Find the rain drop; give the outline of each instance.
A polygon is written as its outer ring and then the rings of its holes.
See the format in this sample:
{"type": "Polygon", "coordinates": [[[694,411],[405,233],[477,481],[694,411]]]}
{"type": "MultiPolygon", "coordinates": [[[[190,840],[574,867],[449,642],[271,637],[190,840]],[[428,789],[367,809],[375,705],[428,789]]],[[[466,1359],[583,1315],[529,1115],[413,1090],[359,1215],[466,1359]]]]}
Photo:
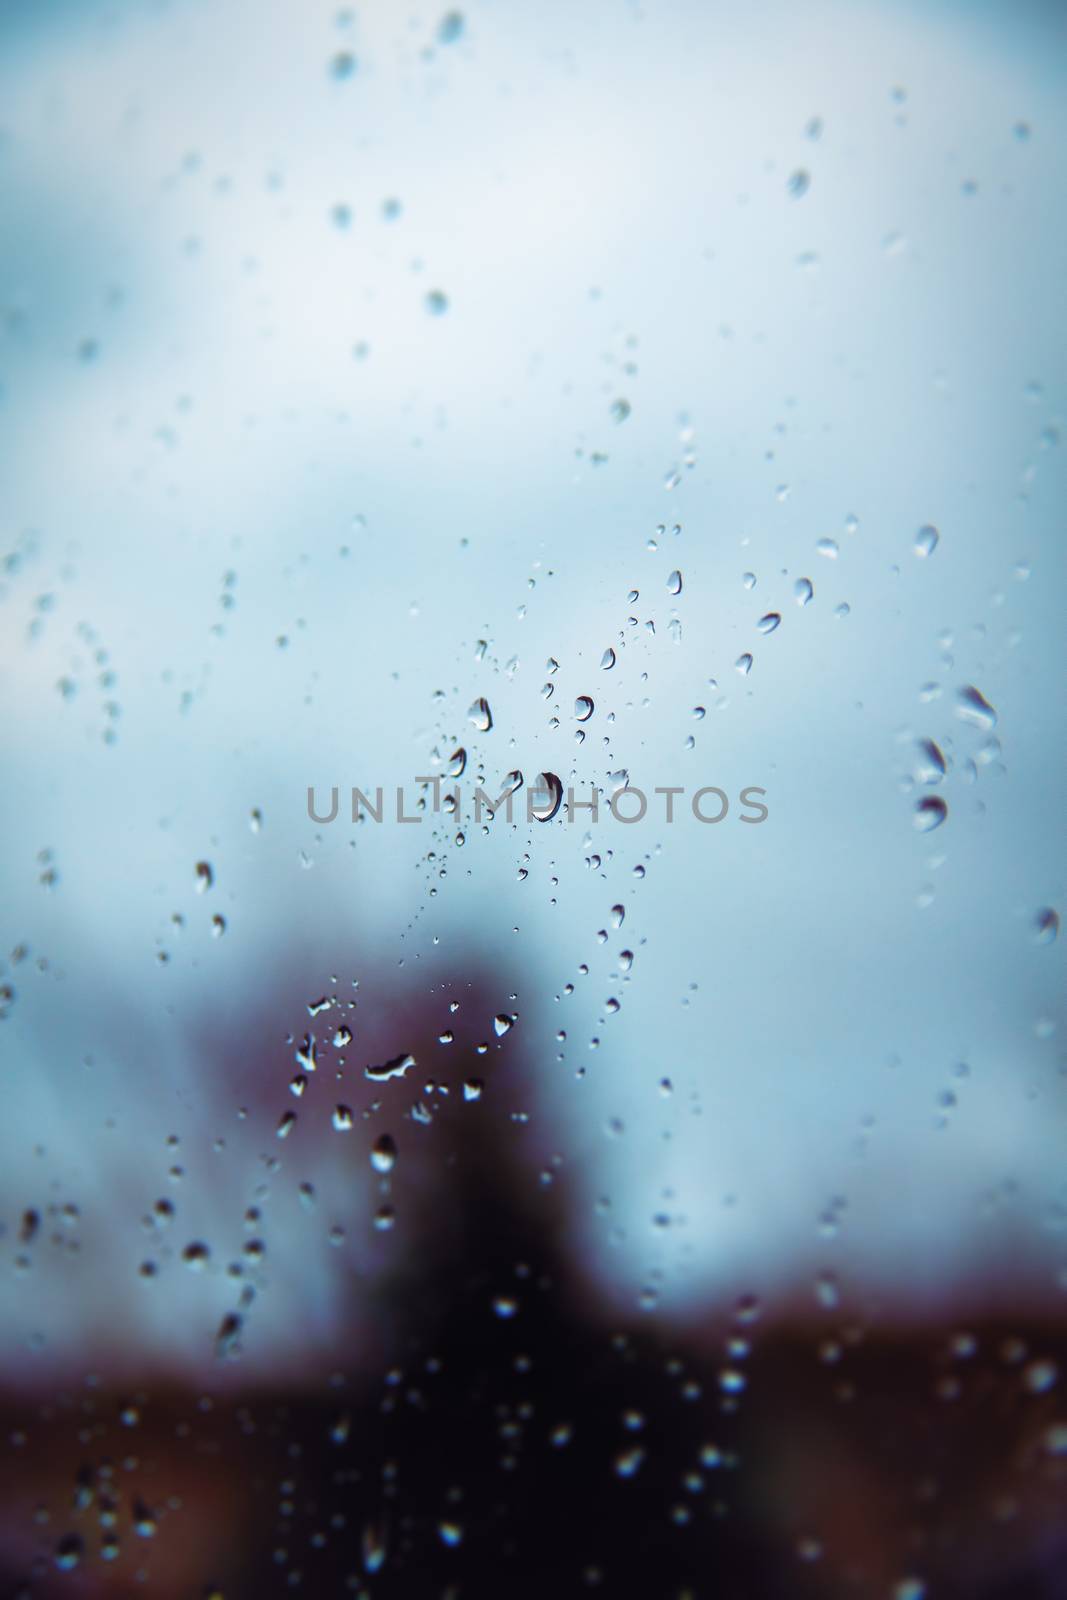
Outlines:
{"type": "Polygon", "coordinates": [[[978,689],[972,685],[965,685],[959,689],[957,697],[957,717],[988,732],[997,725],[997,714],[995,710],[978,689]]]}
{"type": "Polygon", "coordinates": [[[552,820],[557,813],[562,802],[563,790],[559,777],[552,772],[543,772],[538,776],[533,789],[533,794],[537,799],[531,798],[530,810],[535,819],[544,822],[552,820]]]}
{"type": "Polygon", "coordinates": [[[484,697],[480,697],[471,704],[468,713],[468,718],[477,730],[481,732],[489,732],[493,726],[491,710],[487,701],[484,697]]]}
{"type": "Polygon", "coordinates": [[[944,799],[936,795],[924,795],[915,804],[914,824],[917,830],[924,833],[931,832],[944,822],[948,813],[948,808],[944,799]]]}

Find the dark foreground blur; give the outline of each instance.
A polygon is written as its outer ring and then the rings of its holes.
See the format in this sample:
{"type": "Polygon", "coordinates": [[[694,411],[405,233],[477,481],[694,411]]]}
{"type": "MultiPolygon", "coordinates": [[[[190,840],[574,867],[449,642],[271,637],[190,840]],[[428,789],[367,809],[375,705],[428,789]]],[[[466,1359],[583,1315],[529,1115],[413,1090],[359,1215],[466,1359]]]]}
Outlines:
{"type": "Polygon", "coordinates": [[[1050,1328],[989,1323],[888,1338],[856,1327],[769,1326],[744,1302],[693,1347],[640,1324],[603,1326],[571,1294],[553,1239],[561,1202],[551,1190],[525,1210],[515,1199],[494,1139],[456,1131],[441,1205],[443,1222],[390,1309],[383,1364],[297,1393],[73,1388],[45,1401],[5,1392],[3,1593],[22,1596],[224,1596],[231,1600],[286,1594],[430,1597],[567,1594],[672,1597],[888,1597],[893,1600],[1054,1600],[1067,1594],[1067,1421],[1055,1376],[1067,1353],[1050,1328]]]}

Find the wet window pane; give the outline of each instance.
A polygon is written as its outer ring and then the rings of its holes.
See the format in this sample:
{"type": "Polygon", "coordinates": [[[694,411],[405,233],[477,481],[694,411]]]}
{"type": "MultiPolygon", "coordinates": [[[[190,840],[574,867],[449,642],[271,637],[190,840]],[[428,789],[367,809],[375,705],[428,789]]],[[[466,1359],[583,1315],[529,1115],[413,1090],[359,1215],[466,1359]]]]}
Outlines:
{"type": "Polygon", "coordinates": [[[0,1056],[6,1089],[0,1204],[1,1588],[18,1596],[517,1596],[810,1597],[814,1600],[1051,1600],[1064,1592],[1067,1461],[1063,763],[1065,27],[1053,5],[706,5],[695,0],[347,7],[238,0],[10,0],[0,16],[0,427],[2,431],[0,1056]]]}

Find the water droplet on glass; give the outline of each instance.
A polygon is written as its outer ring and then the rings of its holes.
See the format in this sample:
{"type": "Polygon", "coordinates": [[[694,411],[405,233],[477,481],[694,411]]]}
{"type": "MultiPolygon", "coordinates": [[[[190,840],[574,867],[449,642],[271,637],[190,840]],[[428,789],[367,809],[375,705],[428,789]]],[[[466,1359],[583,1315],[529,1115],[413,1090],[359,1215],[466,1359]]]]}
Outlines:
{"type": "Polygon", "coordinates": [[[463,774],[467,761],[467,752],[462,746],[454,751],[448,762],[447,770],[450,777],[458,778],[463,774]]]}
{"type": "Polygon", "coordinates": [[[929,739],[918,740],[918,747],[922,758],[920,763],[919,774],[920,781],[927,784],[940,782],[946,772],[946,764],[944,755],[937,743],[929,739]]]}
{"type": "Polygon", "coordinates": [[[794,585],[794,594],[797,604],[803,607],[810,603],[814,594],[813,584],[809,578],[799,578],[794,585]]]}
{"type": "Polygon", "coordinates": [[[678,595],[682,592],[683,582],[681,573],[677,568],[670,573],[667,582],[668,592],[672,595],[678,595]]]}
{"type": "Polygon", "coordinates": [[[196,863],[195,871],[197,883],[197,889],[198,893],[204,893],[211,888],[214,882],[214,876],[212,866],[206,861],[200,861],[196,863]]]}
{"type": "Polygon", "coordinates": [[[587,722],[594,713],[594,702],[590,696],[582,695],[575,700],[575,717],[580,722],[587,722]]]}
{"type": "Polygon", "coordinates": [[[368,1080],[377,1082],[386,1081],[395,1077],[403,1077],[406,1072],[416,1064],[415,1059],[411,1054],[404,1054],[391,1059],[381,1065],[369,1065],[364,1068],[365,1076],[368,1080]]]}
{"type": "Polygon", "coordinates": [[[811,181],[809,173],[803,169],[797,169],[789,178],[787,184],[787,191],[791,198],[798,199],[804,196],[809,190],[811,181]]]}
{"type": "Polygon", "coordinates": [[[978,689],[972,685],[965,685],[959,689],[957,696],[957,717],[987,731],[995,727],[997,722],[997,714],[995,710],[978,689]]]}
{"type": "Polygon", "coordinates": [[[1041,945],[1050,945],[1057,939],[1060,929],[1060,915],[1054,908],[1044,907],[1037,912],[1033,922],[1035,942],[1041,945]]]}
{"type": "Polygon", "coordinates": [[[763,634],[768,634],[774,631],[781,624],[781,614],[774,612],[769,612],[762,616],[757,623],[758,630],[763,634]]]}
{"type": "Polygon", "coordinates": [[[425,307],[428,313],[434,316],[441,316],[448,310],[449,302],[447,297],[440,289],[434,289],[427,293],[424,300],[425,307]]]}
{"type": "Polygon", "coordinates": [[[468,718],[479,732],[489,732],[492,727],[492,716],[488,702],[483,696],[473,702],[468,711],[468,718]]]}
{"type": "Polygon", "coordinates": [[[559,777],[552,772],[542,772],[535,781],[530,803],[531,813],[536,820],[547,822],[556,816],[562,802],[563,790],[559,777]]]}
{"type": "Polygon", "coordinates": [[[941,825],[946,819],[948,812],[947,804],[939,795],[924,795],[915,804],[914,824],[917,830],[924,833],[932,831],[941,825]]]}
{"type": "Polygon", "coordinates": [[[631,415],[631,405],[625,398],[619,398],[614,401],[611,407],[611,415],[613,420],[619,425],[623,422],[631,415]]]}
{"type": "Polygon", "coordinates": [[[746,652],[741,655],[737,660],[735,664],[736,670],[742,675],[748,675],[753,665],[753,658],[751,654],[746,652]]]}
{"type": "Polygon", "coordinates": [[[614,649],[609,647],[603,653],[600,664],[602,670],[609,670],[614,667],[616,660],[616,655],[614,649]]]}
{"type": "Polygon", "coordinates": [[[816,547],[817,553],[828,559],[837,559],[839,552],[839,548],[837,542],[830,538],[823,538],[818,541],[816,547]]]}
{"type": "Polygon", "coordinates": [[[395,1143],[390,1135],[384,1134],[377,1139],[372,1147],[370,1155],[371,1164],[375,1171],[384,1174],[391,1172],[396,1162],[397,1151],[395,1143]]]}
{"type": "Polygon", "coordinates": [[[939,541],[939,531],[934,525],[926,524],[919,528],[916,534],[913,547],[915,555],[923,560],[932,555],[939,541]]]}

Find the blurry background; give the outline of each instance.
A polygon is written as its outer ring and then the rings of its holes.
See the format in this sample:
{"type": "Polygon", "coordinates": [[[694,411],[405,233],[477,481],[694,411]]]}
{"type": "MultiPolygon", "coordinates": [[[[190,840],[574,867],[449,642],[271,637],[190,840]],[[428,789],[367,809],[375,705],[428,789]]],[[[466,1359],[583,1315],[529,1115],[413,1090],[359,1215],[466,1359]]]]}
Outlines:
{"type": "MultiPolygon", "coordinates": [[[[1057,1360],[1067,1288],[1063,910],[1064,16],[1054,5],[488,3],[446,9],[193,0],[9,4],[0,11],[0,437],[4,880],[0,1036],[6,1085],[0,1374],[20,1460],[5,1525],[12,1579],[37,1594],[150,1582],[162,1593],[211,1592],[219,1567],[176,1568],[175,1549],[207,1548],[215,1498],[140,1535],[131,1487],[118,1556],[101,1560],[99,1448],[37,1426],[89,1388],[116,1427],[155,1428],[157,1500],[183,1498],[161,1440],[201,1408],[267,1396],[280,1456],[337,1425],[331,1386],[370,1384],[454,1336],[473,1386],[449,1392],[460,1419],[492,1396],[501,1353],[469,1328],[510,1328],[511,1274],[536,1250],[552,1265],[535,1414],[588,1403],[610,1341],[637,1339],[639,1387],[684,1345],[717,1418],[752,1415],[746,1515],[703,1494],[695,1570],[669,1508],[649,1593],[695,1592],[721,1537],[741,1594],[1059,1594],[1043,1496],[1067,1449],[1057,1360]],[[931,1436],[981,1472],[923,1364],[973,1339],[989,1414],[969,1420],[993,1457],[1026,1463],[1028,1501],[992,1487],[918,1543],[856,1482],[869,1416],[843,1444],[850,1512],[820,1480],[819,1512],[800,1516],[773,1422],[787,1412],[821,1461],[834,1427],[808,1369],[863,1341],[889,1341],[857,1395],[899,1414],[919,1395],[900,1470],[926,1483],[931,1436]],[[510,772],[603,792],[600,817],[474,817],[474,783],[497,796],[510,772]],[[727,819],[616,822],[604,802],[624,785],[725,789],[727,819]],[[404,788],[463,769],[458,812],[352,825],[347,791],[404,788]],[[1008,1551],[962,1575],[960,1549],[1000,1517],[1008,1551]],[[767,822],[745,827],[735,797],[749,784],[766,790],[767,822]],[[412,1054],[405,1073],[373,1083],[364,1069],[412,1054]],[[867,1528],[847,1554],[832,1543],[843,1522],[867,1528]],[[762,1386],[743,1363],[768,1348],[762,1386]]],[[[374,1562],[365,1517],[314,1592],[443,1593],[462,1558],[499,1570],[505,1543],[443,1536],[437,1506],[374,1562]]],[[[294,1587],[301,1563],[248,1506],[228,1529],[227,1595],[294,1587]]],[[[564,1539],[537,1579],[621,1594],[660,1525],[649,1507],[630,1519],[645,1541],[606,1579],[564,1539]]],[[[253,1485],[234,1430],[218,1445],[231,1483],[253,1485]]],[[[385,1447],[356,1426],[364,1476],[381,1475],[385,1447]]],[[[686,1455],[680,1420],[648,1462],[686,1455]]],[[[521,1571],[534,1570],[527,1532],[511,1531],[521,1571]]]]}

